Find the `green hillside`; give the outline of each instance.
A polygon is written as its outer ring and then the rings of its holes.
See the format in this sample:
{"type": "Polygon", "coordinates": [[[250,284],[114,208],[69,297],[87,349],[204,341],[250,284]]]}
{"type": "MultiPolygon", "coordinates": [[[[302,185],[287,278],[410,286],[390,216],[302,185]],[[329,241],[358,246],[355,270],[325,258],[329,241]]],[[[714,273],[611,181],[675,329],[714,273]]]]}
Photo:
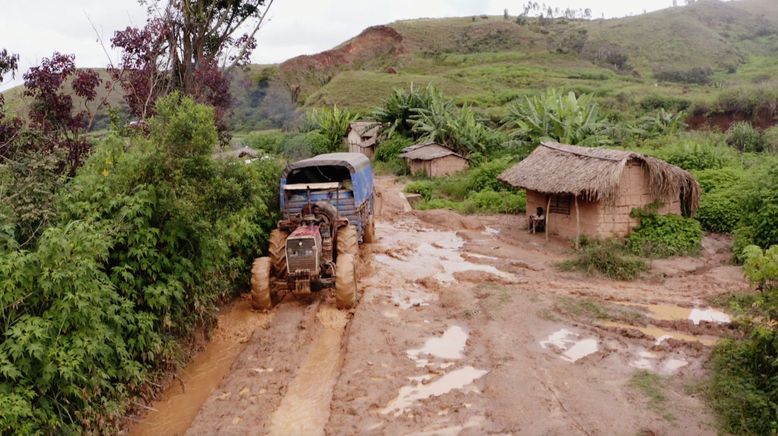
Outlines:
{"type": "MultiPolygon", "coordinates": [[[[501,118],[506,104],[517,98],[550,87],[593,94],[613,113],[632,109],[652,98],[686,108],[696,105],[706,111],[718,104],[719,94],[729,89],[771,89],[778,83],[778,3],[773,0],[745,0],[735,1],[701,0],[691,6],[677,7],[637,16],[604,20],[555,20],[542,23],[532,17],[520,25],[515,17],[491,16],[409,20],[369,28],[356,37],[328,51],[309,56],[302,56],[271,66],[254,65],[233,74],[232,90],[234,105],[232,125],[237,132],[284,126],[295,118],[295,109],[331,105],[367,111],[378,105],[394,88],[433,84],[460,104],[466,104],[489,116],[501,118]]],[[[5,92],[10,110],[23,114],[25,105],[19,88],[5,92]]],[[[108,99],[113,106],[123,104],[118,94],[108,99]]]]}
{"type": "Polygon", "coordinates": [[[315,55],[296,58],[279,65],[279,75],[296,94],[298,103],[303,106],[336,105],[368,110],[378,104],[392,88],[432,83],[462,104],[470,104],[489,113],[500,114],[503,105],[519,96],[551,86],[594,93],[614,105],[628,105],[650,95],[694,101],[710,99],[722,89],[776,80],[771,74],[778,62],[778,7],[770,0],[744,0],[730,3],[708,0],[690,6],[672,8],[637,16],[606,20],[559,20],[543,25],[533,18],[521,25],[500,16],[408,20],[371,28],[335,49],[315,55]],[[711,71],[706,84],[658,81],[662,73],[683,77],[695,69],[711,71]]]}

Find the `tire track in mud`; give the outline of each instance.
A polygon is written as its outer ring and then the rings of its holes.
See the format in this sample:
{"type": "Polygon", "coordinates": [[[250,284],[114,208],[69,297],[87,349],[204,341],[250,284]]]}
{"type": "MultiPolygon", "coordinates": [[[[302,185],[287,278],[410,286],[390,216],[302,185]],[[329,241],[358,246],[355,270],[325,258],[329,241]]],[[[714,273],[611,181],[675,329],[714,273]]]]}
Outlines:
{"type": "Polygon", "coordinates": [[[330,413],[330,404],[334,386],[339,374],[342,362],[342,350],[341,343],[348,320],[348,314],[325,303],[319,310],[316,317],[321,331],[313,343],[305,360],[301,365],[294,380],[290,382],[285,396],[271,418],[270,435],[276,436],[297,435],[323,435],[330,413]]]}

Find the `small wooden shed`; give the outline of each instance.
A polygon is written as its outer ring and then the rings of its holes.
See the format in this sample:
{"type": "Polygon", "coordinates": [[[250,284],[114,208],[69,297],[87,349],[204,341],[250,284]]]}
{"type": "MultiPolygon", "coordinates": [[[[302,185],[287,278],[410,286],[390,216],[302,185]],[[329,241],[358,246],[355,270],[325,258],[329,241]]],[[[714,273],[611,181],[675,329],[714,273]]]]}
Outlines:
{"type": "Polygon", "coordinates": [[[511,186],[527,189],[527,215],[535,214],[539,206],[545,211],[547,232],[569,238],[585,235],[600,237],[624,237],[640,223],[630,216],[632,209],[644,207],[653,203],[660,204],[659,213],[693,215],[698,207],[700,194],[699,184],[689,172],[661,160],[637,153],[627,151],[566,145],[553,142],[547,142],[538,146],[531,155],[503,173],[498,178],[511,186]]]}
{"type": "Polygon", "coordinates": [[[412,175],[422,174],[432,177],[437,177],[455,174],[469,167],[469,160],[458,154],[452,150],[442,145],[435,143],[425,143],[413,145],[404,149],[401,155],[407,162],[412,175]]]}
{"type": "Polygon", "coordinates": [[[372,160],[375,154],[375,148],[377,144],[379,132],[381,127],[380,123],[373,121],[355,121],[350,124],[345,140],[348,146],[349,152],[365,154],[368,158],[372,160]]]}

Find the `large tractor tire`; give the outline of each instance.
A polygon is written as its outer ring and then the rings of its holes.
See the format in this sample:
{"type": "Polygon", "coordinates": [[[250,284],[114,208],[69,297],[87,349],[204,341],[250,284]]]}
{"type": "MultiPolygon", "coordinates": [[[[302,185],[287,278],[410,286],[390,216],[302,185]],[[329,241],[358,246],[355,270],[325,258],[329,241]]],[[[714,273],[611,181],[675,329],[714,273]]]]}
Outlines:
{"type": "Polygon", "coordinates": [[[271,260],[271,276],[280,279],[285,279],[287,275],[286,247],[286,243],[289,233],[280,229],[275,229],[271,231],[269,242],[268,253],[271,260]]]}
{"type": "Polygon", "coordinates": [[[364,237],[364,243],[372,243],[376,241],[375,226],[375,220],[373,216],[370,216],[367,220],[365,228],[364,237]]]}
{"type": "Polygon", "coordinates": [[[338,258],[335,260],[338,261],[340,256],[344,254],[354,255],[355,259],[358,255],[358,236],[356,227],[350,224],[340,228],[337,233],[337,250],[338,258]]]}
{"type": "Polygon", "coordinates": [[[272,298],[270,285],[271,283],[271,261],[270,257],[262,257],[255,259],[252,267],[251,280],[251,303],[253,308],[257,310],[267,310],[272,308],[272,298]]]}
{"type": "Polygon", "coordinates": [[[356,305],[357,295],[357,285],[355,257],[349,254],[343,254],[338,257],[336,265],[336,304],[339,309],[351,309],[356,305]]]}

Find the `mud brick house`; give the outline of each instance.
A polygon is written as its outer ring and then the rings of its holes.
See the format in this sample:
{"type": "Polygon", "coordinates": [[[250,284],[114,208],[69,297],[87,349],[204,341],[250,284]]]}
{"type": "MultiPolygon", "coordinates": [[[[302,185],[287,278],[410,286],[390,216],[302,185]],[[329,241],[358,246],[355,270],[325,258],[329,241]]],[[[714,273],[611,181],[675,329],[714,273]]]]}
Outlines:
{"type": "Polygon", "coordinates": [[[572,238],[581,235],[600,237],[624,237],[640,223],[630,216],[632,209],[646,206],[653,203],[659,203],[658,213],[692,215],[698,207],[700,192],[699,185],[689,172],[655,158],[633,152],[566,145],[552,142],[544,142],[531,155],[497,177],[510,186],[527,189],[527,214],[534,214],[539,206],[546,212],[546,228],[548,233],[572,238]]]}
{"type": "Polygon", "coordinates": [[[365,154],[368,158],[372,160],[375,154],[375,148],[377,144],[381,124],[373,121],[358,121],[350,123],[346,138],[349,152],[360,153],[365,154]]]}
{"type": "Polygon", "coordinates": [[[401,155],[407,162],[412,175],[422,174],[432,177],[437,177],[454,174],[469,167],[469,160],[460,155],[448,148],[436,143],[426,143],[413,145],[404,149],[401,155]]]}

